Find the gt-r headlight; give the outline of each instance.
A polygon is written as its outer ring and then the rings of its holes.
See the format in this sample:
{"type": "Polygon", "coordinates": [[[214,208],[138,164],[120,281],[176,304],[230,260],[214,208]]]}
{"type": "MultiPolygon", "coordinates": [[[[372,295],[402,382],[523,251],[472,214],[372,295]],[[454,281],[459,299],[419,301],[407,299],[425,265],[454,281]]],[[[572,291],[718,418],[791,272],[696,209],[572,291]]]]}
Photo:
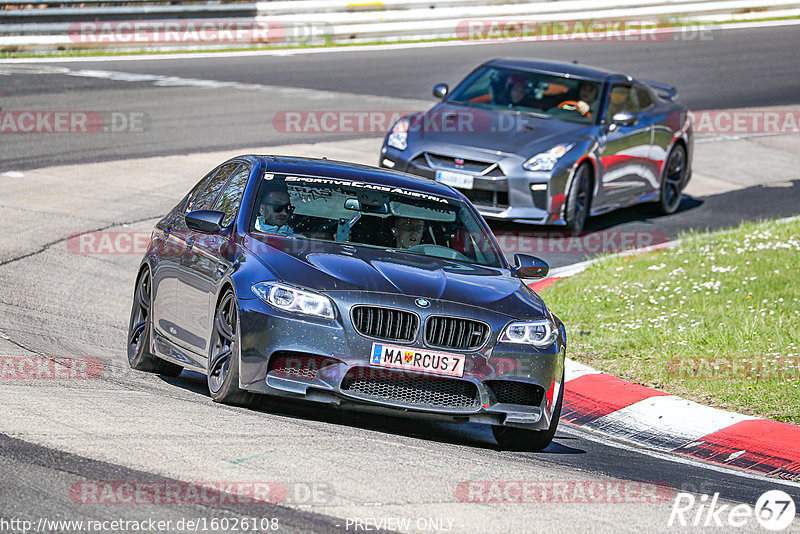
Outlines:
{"type": "Polygon", "coordinates": [[[557,337],[557,330],[553,322],[547,319],[532,321],[522,321],[514,322],[508,325],[500,337],[500,341],[506,342],[517,343],[530,344],[540,348],[548,347],[554,343],[557,337]]]}
{"type": "Polygon", "coordinates": [[[543,171],[548,172],[553,170],[559,159],[571,149],[575,144],[560,144],[547,151],[538,154],[525,161],[522,166],[527,170],[534,171],[543,171]]]}
{"type": "Polygon", "coordinates": [[[406,149],[408,145],[407,141],[408,137],[408,131],[410,123],[409,119],[405,118],[402,118],[395,123],[392,129],[387,142],[388,146],[395,148],[402,151],[406,149]]]}
{"type": "Polygon", "coordinates": [[[331,319],[336,317],[331,299],[324,295],[277,282],[261,282],[252,286],[252,292],[264,302],[278,309],[289,312],[331,319]]]}

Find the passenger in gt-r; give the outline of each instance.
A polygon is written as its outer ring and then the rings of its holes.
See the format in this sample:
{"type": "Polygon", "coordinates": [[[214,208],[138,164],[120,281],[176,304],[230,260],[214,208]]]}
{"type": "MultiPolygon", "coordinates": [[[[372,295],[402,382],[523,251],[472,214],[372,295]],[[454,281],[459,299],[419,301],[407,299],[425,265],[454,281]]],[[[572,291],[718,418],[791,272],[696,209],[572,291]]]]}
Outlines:
{"type": "Polygon", "coordinates": [[[292,237],[302,237],[302,235],[295,232],[293,228],[288,225],[289,218],[294,211],[294,207],[291,203],[288,192],[284,185],[276,182],[273,187],[269,189],[262,199],[259,208],[259,215],[256,220],[255,225],[255,229],[265,233],[274,234],[292,237]]]}
{"type": "Polygon", "coordinates": [[[397,217],[394,222],[391,232],[395,239],[397,248],[409,248],[420,244],[425,228],[425,221],[417,219],[401,217],[397,217]]]}
{"type": "Polygon", "coordinates": [[[606,120],[611,121],[616,114],[623,111],[632,111],[631,94],[631,87],[623,85],[616,85],[611,90],[609,97],[609,102],[606,114],[606,120]]]}

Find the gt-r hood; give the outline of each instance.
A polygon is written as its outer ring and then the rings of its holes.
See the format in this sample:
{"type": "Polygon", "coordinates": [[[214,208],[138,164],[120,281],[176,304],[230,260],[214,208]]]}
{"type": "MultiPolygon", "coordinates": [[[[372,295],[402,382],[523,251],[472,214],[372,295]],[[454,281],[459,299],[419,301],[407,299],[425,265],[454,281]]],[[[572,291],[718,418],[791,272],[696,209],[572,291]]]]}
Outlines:
{"type": "Polygon", "coordinates": [[[341,244],[264,236],[250,236],[244,243],[279,279],[288,283],[323,292],[348,291],[367,291],[443,300],[481,307],[513,317],[540,317],[546,314],[542,300],[506,269],[485,267],[391,250],[349,246],[341,244]]]}
{"type": "Polygon", "coordinates": [[[530,115],[460,106],[442,102],[427,112],[424,119],[418,118],[410,127],[410,137],[415,136],[427,146],[451,144],[458,146],[460,155],[472,148],[482,151],[513,153],[528,157],[540,152],[545,151],[562,142],[575,141],[577,137],[589,132],[593,126],[563,120],[540,118],[530,115]]]}

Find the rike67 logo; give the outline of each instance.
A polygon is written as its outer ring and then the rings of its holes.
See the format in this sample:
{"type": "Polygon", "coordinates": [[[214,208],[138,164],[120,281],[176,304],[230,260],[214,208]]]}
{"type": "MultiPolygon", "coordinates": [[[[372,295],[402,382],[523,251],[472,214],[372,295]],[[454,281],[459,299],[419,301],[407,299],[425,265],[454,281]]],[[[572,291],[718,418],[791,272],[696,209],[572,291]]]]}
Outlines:
{"type": "Polygon", "coordinates": [[[796,511],[795,503],[791,496],[780,490],[770,490],[760,496],[754,507],[748,504],[729,505],[719,503],[719,492],[711,496],[704,494],[698,497],[691,493],[677,493],[668,522],[668,526],[698,527],[737,528],[752,526],[751,520],[753,516],[763,528],[769,531],[780,531],[786,529],[793,522],[796,511]]]}

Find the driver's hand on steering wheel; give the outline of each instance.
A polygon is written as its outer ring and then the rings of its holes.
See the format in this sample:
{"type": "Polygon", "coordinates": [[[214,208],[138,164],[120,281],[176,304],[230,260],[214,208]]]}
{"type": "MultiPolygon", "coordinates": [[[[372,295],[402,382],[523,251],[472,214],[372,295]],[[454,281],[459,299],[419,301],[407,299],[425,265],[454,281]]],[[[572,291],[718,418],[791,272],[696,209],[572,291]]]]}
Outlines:
{"type": "Polygon", "coordinates": [[[577,109],[580,114],[585,115],[590,112],[590,105],[583,101],[578,101],[577,105],[577,109]]]}

